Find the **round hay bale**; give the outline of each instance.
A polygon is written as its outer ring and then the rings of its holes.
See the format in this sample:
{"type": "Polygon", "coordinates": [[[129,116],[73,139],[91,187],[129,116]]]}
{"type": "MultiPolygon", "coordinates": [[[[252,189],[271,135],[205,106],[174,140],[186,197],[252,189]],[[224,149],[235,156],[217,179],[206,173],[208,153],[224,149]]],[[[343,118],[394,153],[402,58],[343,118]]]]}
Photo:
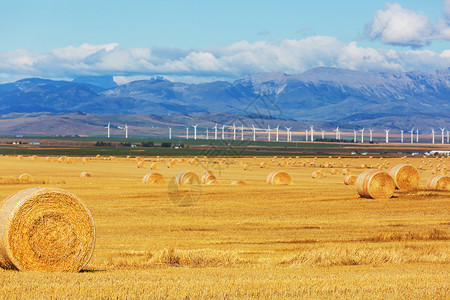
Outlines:
{"type": "Polygon", "coordinates": [[[164,184],[165,182],[162,174],[161,174],[157,172],[150,172],[152,173],[148,173],[143,177],[142,182],[145,184],[164,184]]]}
{"type": "Polygon", "coordinates": [[[88,157],[83,157],[82,160],[83,165],[84,164],[88,164],[90,162],[90,158],[88,157]]]}
{"type": "Polygon", "coordinates": [[[135,159],[136,162],[138,162],[142,160],[143,159],[139,156],[136,156],[135,159]]]}
{"type": "Polygon", "coordinates": [[[200,161],[196,158],[193,158],[189,160],[189,163],[194,166],[198,164],[199,162],[200,161]]]}
{"type": "Polygon", "coordinates": [[[243,168],[246,172],[247,171],[251,170],[251,165],[249,164],[245,164],[243,168]]]}
{"type": "Polygon", "coordinates": [[[338,174],[338,170],[334,169],[332,169],[331,172],[332,175],[334,175],[338,174]]]}
{"type": "Polygon", "coordinates": [[[450,190],[450,177],[448,177],[441,175],[432,175],[427,181],[427,186],[426,184],[427,189],[440,190],[450,190]]]}
{"type": "Polygon", "coordinates": [[[280,161],[278,164],[278,166],[282,167],[286,167],[287,163],[284,161],[280,161]]]}
{"type": "Polygon", "coordinates": [[[175,161],[171,160],[166,164],[167,168],[173,168],[175,165],[176,164],[175,161]]]}
{"type": "Polygon", "coordinates": [[[34,179],[33,178],[30,174],[26,173],[22,174],[18,177],[18,178],[20,182],[30,182],[34,179]]]}
{"type": "Polygon", "coordinates": [[[201,179],[201,183],[204,184],[205,184],[210,181],[212,180],[216,180],[216,177],[214,175],[210,174],[204,174],[201,179]]]}
{"type": "Polygon", "coordinates": [[[267,168],[267,163],[265,162],[261,162],[260,164],[260,168],[267,168]]]}
{"type": "Polygon", "coordinates": [[[150,166],[150,169],[153,170],[157,170],[158,168],[158,164],[154,163],[153,162],[150,166]]]}
{"type": "Polygon", "coordinates": [[[80,177],[84,178],[88,178],[92,176],[91,175],[89,172],[83,171],[80,175],[80,177]]]}
{"type": "Polygon", "coordinates": [[[388,170],[389,175],[393,178],[397,188],[403,190],[410,190],[417,189],[419,185],[419,181],[420,177],[419,173],[416,168],[410,165],[403,164],[399,164],[392,167],[388,170]]]}
{"type": "Polygon", "coordinates": [[[274,171],[267,176],[266,183],[270,185],[288,185],[292,183],[291,178],[289,174],[285,172],[279,171],[274,171]]]}
{"type": "Polygon", "coordinates": [[[32,155],[30,158],[32,162],[36,162],[38,160],[38,156],[36,155],[32,155]]]}
{"type": "Polygon", "coordinates": [[[19,161],[23,161],[24,158],[23,155],[17,155],[16,159],[19,161]]]}
{"type": "Polygon", "coordinates": [[[365,164],[361,164],[360,167],[362,169],[366,169],[367,167],[367,165],[365,164]]]}
{"type": "Polygon", "coordinates": [[[351,174],[351,170],[348,168],[346,168],[342,170],[342,174],[345,175],[350,175],[351,174]]]}
{"type": "Polygon", "coordinates": [[[321,170],[317,170],[312,173],[312,178],[315,179],[320,179],[324,177],[324,175],[322,171],[321,170]]]}
{"type": "Polygon", "coordinates": [[[246,185],[246,182],[245,182],[241,180],[235,180],[231,182],[231,185],[246,185]]]}
{"type": "Polygon", "coordinates": [[[43,188],[39,187],[23,190],[6,198],[0,205],[0,265],[6,269],[15,269],[21,271],[45,271],[68,272],[78,272],[88,263],[94,250],[95,240],[95,225],[91,214],[83,202],[76,196],[64,190],[56,188],[43,188]]]}
{"type": "Polygon", "coordinates": [[[387,173],[376,170],[369,170],[360,174],[357,178],[356,183],[355,182],[357,191],[361,197],[377,199],[379,198],[383,199],[387,199],[391,197],[395,190],[395,183],[391,176],[387,173]]]}
{"type": "Polygon", "coordinates": [[[192,184],[196,185],[200,184],[200,180],[198,176],[194,173],[189,171],[185,171],[180,173],[176,176],[175,182],[179,185],[187,184],[192,185],[192,184]]]}
{"type": "Polygon", "coordinates": [[[145,162],[143,161],[138,161],[137,166],[137,168],[144,168],[145,166],[145,162]]]}
{"type": "Polygon", "coordinates": [[[219,161],[219,165],[222,166],[224,166],[226,163],[225,159],[221,159],[223,160],[219,161]]]}
{"type": "Polygon", "coordinates": [[[355,185],[357,178],[355,175],[348,175],[344,177],[344,184],[347,185],[355,185]]]}
{"type": "Polygon", "coordinates": [[[66,159],[66,163],[69,164],[73,164],[74,163],[74,159],[71,157],[70,157],[66,159]]]}

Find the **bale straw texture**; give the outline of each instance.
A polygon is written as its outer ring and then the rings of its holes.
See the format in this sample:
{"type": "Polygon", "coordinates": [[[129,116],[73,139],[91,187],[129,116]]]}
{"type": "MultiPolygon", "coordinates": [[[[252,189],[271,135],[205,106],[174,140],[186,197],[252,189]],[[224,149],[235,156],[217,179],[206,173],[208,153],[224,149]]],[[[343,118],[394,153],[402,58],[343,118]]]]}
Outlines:
{"type": "Polygon", "coordinates": [[[397,188],[403,190],[413,190],[418,188],[419,184],[419,180],[420,178],[419,173],[416,168],[410,165],[403,164],[399,164],[392,167],[388,170],[389,175],[393,178],[397,188]]]}
{"type": "Polygon", "coordinates": [[[356,187],[357,191],[361,197],[377,199],[386,199],[390,198],[393,194],[395,190],[395,185],[394,181],[390,175],[384,172],[376,170],[369,170],[360,174],[357,178],[356,183],[356,187]]]}
{"type": "Polygon", "coordinates": [[[164,184],[165,182],[162,174],[155,172],[151,172],[144,175],[144,176],[142,180],[143,183],[146,184],[164,184]]]}
{"type": "Polygon", "coordinates": [[[194,173],[189,171],[185,171],[178,174],[175,181],[178,185],[186,185],[184,184],[192,185],[196,185],[200,184],[200,181],[198,176],[194,173]]]}
{"type": "Polygon", "coordinates": [[[291,184],[291,178],[289,174],[285,172],[277,171],[273,171],[275,172],[270,173],[267,178],[266,181],[267,184],[272,185],[287,185],[291,184]]]}
{"type": "Polygon", "coordinates": [[[344,184],[347,185],[355,185],[357,178],[355,175],[348,175],[344,177],[344,184]]]}
{"type": "Polygon", "coordinates": [[[448,177],[441,175],[434,175],[430,177],[427,182],[427,187],[428,189],[439,190],[450,190],[450,177],[448,177]]]}
{"type": "Polygon", "coordinates": [[[83,202],[76,196],[64,190],[55,188],[30,188],[11,195],[0,203],[0,264],[3,268],[24,271],[43,271],[78,272],[88,263],[94,250],[95,238],[95,225],[91,214],[83,202]]]}

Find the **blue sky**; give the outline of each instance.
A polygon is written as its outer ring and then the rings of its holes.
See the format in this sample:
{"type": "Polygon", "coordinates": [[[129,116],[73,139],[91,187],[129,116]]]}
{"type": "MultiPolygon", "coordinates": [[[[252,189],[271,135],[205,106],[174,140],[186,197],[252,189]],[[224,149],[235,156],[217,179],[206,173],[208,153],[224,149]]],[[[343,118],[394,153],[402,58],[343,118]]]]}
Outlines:
{"type": "Polygon", "coordinates": [[[115,75],[118,81],[124,82],[137,78],[163,75],[171,79],[192,82],[208,81],[217,79],[232,80],[253,72],[274,72],[299,73],[317,66],[326,66],[368,71],[391,71],[432,70],[450,66],[450,0],[367,1],[358,0],[272,1],[185,1],[177,0],[160,1],[40,0],[0,0],[0,83],[27,77],[38,77],[68,79],[82,75],[115,75]]]}

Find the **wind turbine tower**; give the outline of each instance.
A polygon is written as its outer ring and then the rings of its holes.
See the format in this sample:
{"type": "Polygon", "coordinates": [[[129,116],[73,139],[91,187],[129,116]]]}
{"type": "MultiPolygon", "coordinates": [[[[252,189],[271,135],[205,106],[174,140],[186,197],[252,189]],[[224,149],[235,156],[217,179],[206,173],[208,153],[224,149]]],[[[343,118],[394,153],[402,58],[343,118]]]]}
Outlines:
{"type": "Polygon", "coordinates": [[[242,123],[241,128],[241,141],[245,140],[244,139],[244,126],[242,123]]]}
{"type": "Polygon", "coordinates": [[[390,129],[386,129],[384,130],[386,134],[386,143],[389,143],[389,133],[390,129]]]}
{"type": "Polygon", "coordinates": [[[226,139],[225,138],[225,125],[223,125],[222,128],[222,140],[226,139]]]}
{"type": "Polygon", "coordinates": [[[233,140],[236,140],[236,127],[234,122],[233,125],[233,140]]]}
{"type": "Polygon", "coordinates": [[[256,139],[256,130],[253,124],[252,123],[253,137],[253,141],[257,140],[256,139]]]}
{"type": "Polygon", "coordinates": [[[417,128],[416,133],[416,141],[418,144],[419,140],[419,131],[417,128]]]}
{"type": "Polygon", "coordinates": [[[206,127],[206,138],[208,141],[209,137],[209,129],[210,128],[206,127]]]}
{"type": "Polygon", "coordinates": [[[314,140],[314,130],[312,125],[310,125],[311,140],[312,143],[314,140]]]}
{"type": "Polygon", "coordinates": [[[401,143],[405,142],[404,141],[404,130],[400,130],[401,132],[401,143]]]}
{"type": "Polygon", "coordinates": [[[186,138],[188,141],[189,137],[189,128],[190,127],[186,126],[186,138]]]}
{"type": "Polygon", "coordinates": [[[217,140],[217,132],[218,134],[217,129],[217,122],[213,128],[215,129],[215,140],[217,140]]]}
{"type": "Polygon", "coordinates": [[[414,128],[412,128],[411,132],[410,130],[411,136],[411,144],[415,143],[414,142],[414,128]]]}
{"type": "Polygon", "coordinates": [[[450,143],[450,137],[448,129],[447,132],[447,143],[450,143]]]}
{"type": "Polygon", "coordinates": [[[440,128],[441,130],[441,139],[442,137],[441,143],[444,144],[444,134],[445,128],[440,128]]]}
{"type": "Polygon", "coordinates": [[[354,143],[358,142],[357,141],[357,133],[355,129],[353,129],[354,133],[354,143]]]}
{"type": "Polygon", "coordinates": [[[305,130],[306,141],[308,141],[309,137],[309,131],[307,130],[305,130]]]}
{"type": "Polygon", "coordinates": [[[125,125],[125,129],[124,127],[125,133],[125,137],[127,140],[128,136],[128,127],[126,123],[125,125]]]}
{"type": "Polygon", "coordinates": [[[109,122],[106,128],[107,128],[107,138],[110,138],[110,122],[109,122]]]}
{"type": "Polygon", "coordinates": [[[172,129],[173,128],[169,127],[169,139],[172,139],[172,129]]]}
{"type": "Polygon", "coordinates": [[[267,128],[268,136],[268,141],[270,141],[271,135],[271,129],[269,124],[268,126],[268,130],[267,128]]]}
{"type": "Polygon", "coordinates": [[[364,143],[364,132],[365,128],[364,128],[360,130],[361,132],[361,143],[364,143]]]}
{"type": "Polygon", "coordinates": [[[431,130],[432,136],[432,144],[435,144],[435,133],[434,129],[431,130]]]}
{"type": "Polygon", "coordinates": [[[340,140],[340,136],[339,127],[338,125],[334,131],[336,132],[336,140],[340,140]]]}
{"type": "Polygon", "coordinates": [[[324,134],[325,132],[325,130],[321,130],[322,136],[322,140],[326,139],[325,138],[324,134]]]}
{"type": "Polygon", "coordinates": [[[291,136],[290,131],[292,127],[288,128],[289,127],[285,127],[287,132],[287,141],[291,141],[291,136]]]}
{"type": "Polygon", "coordinates": [[[194,140],[198,139],[197,138],[197,128],[198,124],[194,125],[191,126],[194,128],[194,140]]]}
{"type": "Polygon", "coordinates": [[[369,129],[369,142],[372,143],[373,141],[373,129],[369,129]]]}
{"type": "Polygon", "coordinates": [[[276,141],[279,141],[279,125],[277,125],[276,130],[276,141]]]}

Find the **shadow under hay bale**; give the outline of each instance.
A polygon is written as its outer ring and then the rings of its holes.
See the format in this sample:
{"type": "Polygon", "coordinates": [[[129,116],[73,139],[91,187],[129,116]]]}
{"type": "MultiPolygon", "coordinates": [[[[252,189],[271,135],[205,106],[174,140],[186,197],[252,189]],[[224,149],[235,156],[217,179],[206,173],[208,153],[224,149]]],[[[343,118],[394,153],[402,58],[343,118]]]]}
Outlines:
{"type": "Polygon", "coordinates": [[[12,195],[2,201],[0,205],[0,266],[6,269],[15,269],[21,271],[44,271],[67,272],[78,272],[87,264],[93,253],[95,241],[95,225],[91,214],[83,202],[76,196],[64,190],[55,188],[29,188],[12,195]]]}

